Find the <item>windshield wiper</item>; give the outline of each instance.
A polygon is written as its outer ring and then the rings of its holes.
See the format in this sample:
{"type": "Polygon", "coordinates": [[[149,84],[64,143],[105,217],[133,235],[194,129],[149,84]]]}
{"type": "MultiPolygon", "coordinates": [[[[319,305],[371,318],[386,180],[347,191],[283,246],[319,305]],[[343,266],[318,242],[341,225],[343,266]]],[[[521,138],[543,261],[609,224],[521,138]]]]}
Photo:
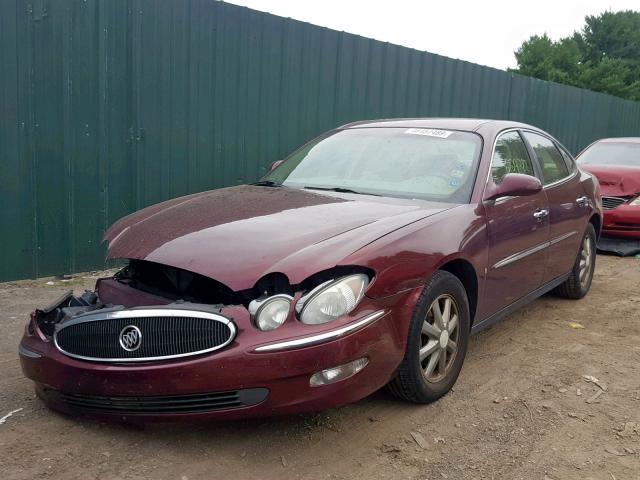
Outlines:
{"type": "Polygon", "coordinates": [[[366,195],[381,196],[378,194],[364,192],[360,192],[352,189],[341,187],[332,187],[310,186],[303,186],[304,189],[320,190],[327,191],[332,191],[342,193],[348,193],[366,195]]]}
{"type": "Polygon", "coordinates": [[[255,182],[254,182],[249,185],[252,185],[257,186],[276,187],[280,187],[283,185],[282,184],[269,180],[263,180],[255,182]]]}

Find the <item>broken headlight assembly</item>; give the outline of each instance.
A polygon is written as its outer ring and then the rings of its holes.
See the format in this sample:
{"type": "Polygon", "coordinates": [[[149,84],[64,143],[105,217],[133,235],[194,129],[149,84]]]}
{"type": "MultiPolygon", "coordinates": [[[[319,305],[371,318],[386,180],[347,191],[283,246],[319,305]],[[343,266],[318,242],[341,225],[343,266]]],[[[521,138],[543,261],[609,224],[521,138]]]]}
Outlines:
{"type": "MultiPolygon", "coordinates": [[[[327,323],[351,312],[361,300],[369,283],[369,277],[363,273],[357,273],[326,281],[307,292],[296,302],[295,309],[298,320],[302,323],[310,325],[317,325],[327,323]]],[[[251,301],[248,308],[254,326],[262,331],[270,331],[278,328],[285,322],[289,315],[293,297],[286,294],[277,294],[270,296],[265,292],[262,297],[251,301]]]]}
{"type": "Polygon", "coordinates": [[[300,298],[296,305],[296,310],[299,319],[303,324],[315,325],[329,322],[351,312],[362,298],[369,281],[368,275],[358,273],[322,283],[300,298]]]}

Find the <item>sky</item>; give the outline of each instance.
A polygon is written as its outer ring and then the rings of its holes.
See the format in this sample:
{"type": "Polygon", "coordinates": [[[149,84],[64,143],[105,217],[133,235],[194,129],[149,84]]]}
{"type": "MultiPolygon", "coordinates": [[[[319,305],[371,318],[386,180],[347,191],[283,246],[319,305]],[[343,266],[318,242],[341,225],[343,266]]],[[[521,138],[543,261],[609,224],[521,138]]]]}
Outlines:
{"type": "Polygon", "coordinates": [[[338,30],[501,69],[517,67],[513,52],[532,35],[545,33],[554,40],[567,36],[583,27],[585,15],[596,15],[607,10],[617,11],[631,9],[640,10],[640,0],[538,0],[526,2],[515,0],[482,0],[470,1],[450,0],[446,1],[420,0],[227,0],[228,2],[338,30]]]}

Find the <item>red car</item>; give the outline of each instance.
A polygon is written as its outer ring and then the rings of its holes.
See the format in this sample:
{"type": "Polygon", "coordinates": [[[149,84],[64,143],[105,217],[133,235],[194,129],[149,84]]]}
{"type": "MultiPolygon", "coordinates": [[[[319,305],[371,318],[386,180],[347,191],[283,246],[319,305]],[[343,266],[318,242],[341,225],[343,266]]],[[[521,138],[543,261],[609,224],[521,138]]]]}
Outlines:
{"type": "Polygon", "coordinates": [[[599,180],[603,196],[602,200],[604,212],[603,233],[611,236],[631,238],[640,240],[640,138],[610,138],[596,141],[579,154],[577,161],[582,169],[591,173],[599,180]]]}
{"type": "Polygon", "coordinates": [[[189,195],[143,209],[115,223],[105,234],[109,257],[124,259],[129,263],[113,277],[98,280],[95,291],[78,296],[66,295],[32,314],[19,348],[23,372],[35,382],[37,394],[55,410],[132,421],[155,419],[225,419],[314,411],[359,400],[384,386],[400,398],[419,403],[434,401],[451,389],[462,367],[470,334],[484,328],[551,289],[563,297],[582,298],[590,289],[602,216],[598,183],[592,176],[577,169],[573,159],[559,143],[540,129],[514,122],[465,119],[407,119],[353,123],[329,132],[298,149],[257,183],[189,195]]]}

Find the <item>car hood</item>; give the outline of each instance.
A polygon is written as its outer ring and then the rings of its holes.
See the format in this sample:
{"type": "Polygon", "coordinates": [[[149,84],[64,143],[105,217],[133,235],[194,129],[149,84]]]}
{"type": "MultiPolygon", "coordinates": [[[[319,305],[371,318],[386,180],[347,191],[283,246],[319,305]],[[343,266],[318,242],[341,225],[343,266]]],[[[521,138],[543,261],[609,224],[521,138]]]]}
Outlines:
{"type": "Polygon", "coordinates": [[[594,175],[598,180],[600,184],[602,195],[607,196],[620,196],[622,197],[635,195],[640,193],[640,167],[628,166],[605,165],[583,164],[579,166],[584,170],[594,175]]]}
{"type": "Polygon", "coordinates": [[[250,288],[264,275],[274,272],[283,272],[294,286],[314,273],[337,265],[350,254],[384,235],[406,225],[456,206],[451,204],[363,195],[311,191],[281,187],[239,186],[195,194],[154,205],[127,216],[114,224],[104,235],[108,245],[108,257],[145,260],[184,269],[213,278],[236,291],[250,288]]]}

